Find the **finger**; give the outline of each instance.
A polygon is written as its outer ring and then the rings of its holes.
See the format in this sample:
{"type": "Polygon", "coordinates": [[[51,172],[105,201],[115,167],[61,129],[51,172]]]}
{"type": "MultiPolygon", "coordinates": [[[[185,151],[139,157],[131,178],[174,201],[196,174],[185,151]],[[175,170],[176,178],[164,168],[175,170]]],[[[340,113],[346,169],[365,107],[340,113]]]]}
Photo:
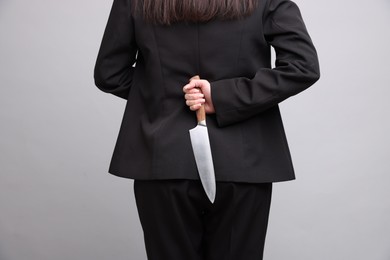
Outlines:
{"type": "Polygon", "coordinates": [[[185,96],[184,96],[186,100],[194,100],[204,98],[204,94],[200,93],[195,93],[197,94],[185,94],[185,96]]]}
{"type": "Polygon", "coordinates": [[[197,86],[194,81],[192,81],[190,82],[183,87],[183,91],[186,92],[197,87],[197,86]]]}
{"type": "Polygon", "coordinates": [[[201,104],[195,104],[197,105],[190,106],[190,110],[195,111],[199,110],[201,106],[201,104]]]}
{"type": "Polygon", "coordinates": [[[199,75],[194,75],[196,76],[191,77],[189,81],[196,80],[196,79],[200,79],[199,75]]]}
{"type": "Polygon", "coordinates": [[[196,88],[192,88],[194,89],[185,90],[184,93],[187,94],[203,94],[200,89],[196,88]]]}
{"type": "Polygon", "coordinates": [[[196,105],[205,103],[205,99],[198,99],[196,100],[186,100],[186,105],[190,107],[196,105]]]}
{"type": "Polygon", "coordinates": [[[188,84],[183,87],[183,90],[184,92],[191,89],[202,89],[207,81],[199,79],[192,79],[188,84]]]}
{"type": "Polygon", "coordinates": [[[189,90],[188,89],[187,94],[191,94],[202,93],[200,89],[198,88],[193,88],[189,90]]]}

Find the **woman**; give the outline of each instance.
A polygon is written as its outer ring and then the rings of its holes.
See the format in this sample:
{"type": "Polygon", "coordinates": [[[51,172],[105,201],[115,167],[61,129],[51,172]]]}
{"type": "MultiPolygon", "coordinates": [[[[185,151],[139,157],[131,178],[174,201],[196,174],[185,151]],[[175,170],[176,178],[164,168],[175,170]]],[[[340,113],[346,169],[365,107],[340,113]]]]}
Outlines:
{"type": "Polygon", "coordinates": [[[95,82],[99,89],[128,100],[110,166],[109,172],[117,176],[134,179],[134,187],[138,211],[144,234],[147,255],[150,260],[185,260],[262,259],[271,197],[272,183],[295,179],[289,151],[278,106],[281,101],[302,91],[319,79],[319,67],[316,51],[309,36],[296,4],[288,0],[114,0],[95,66],[95,82]],[[195,113],[203,103],[206,110],[208,131],[216,180],[216,197],[213,204],[207,197],[200,182],[189,133],[196,125],[195,113]],[[276,53],[275,68],[271,68],[270,46],[274,46],[276,53]]]}

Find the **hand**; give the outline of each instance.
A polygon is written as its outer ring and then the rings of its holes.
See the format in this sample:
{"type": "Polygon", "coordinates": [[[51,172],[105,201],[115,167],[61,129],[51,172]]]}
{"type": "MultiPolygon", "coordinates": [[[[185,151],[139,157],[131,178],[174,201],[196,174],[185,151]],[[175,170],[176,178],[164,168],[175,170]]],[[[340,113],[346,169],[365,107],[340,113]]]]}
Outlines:
{"type": "Polygon", "coordinates": [[[207,114],[216,113],[212,102],[211,95],[211,90],[210,83],[206,80],[200,79],[195,77],[191,78],[189,83],[183,87],[183,91],[185,94],[186,105],[191,109],[189,110],[195,111],[200,108],[203,103],[207,114]]]}

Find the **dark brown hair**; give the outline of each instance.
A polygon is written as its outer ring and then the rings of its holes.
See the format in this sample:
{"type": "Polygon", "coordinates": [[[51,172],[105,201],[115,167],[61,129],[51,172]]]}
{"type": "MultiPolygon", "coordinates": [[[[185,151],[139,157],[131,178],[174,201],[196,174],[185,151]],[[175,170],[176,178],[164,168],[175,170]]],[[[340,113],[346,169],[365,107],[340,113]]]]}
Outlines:
{"type": "Polygon", "coordinates": [[[133,0],[133,10],[139,10],[142,14],[145,20],[153,23],[169,25],[169,24],[181,21],[194,22],[205,22],[217,18],[228,20],[241,18],[252,13],[257,6],[258,0],[133,0]]]}

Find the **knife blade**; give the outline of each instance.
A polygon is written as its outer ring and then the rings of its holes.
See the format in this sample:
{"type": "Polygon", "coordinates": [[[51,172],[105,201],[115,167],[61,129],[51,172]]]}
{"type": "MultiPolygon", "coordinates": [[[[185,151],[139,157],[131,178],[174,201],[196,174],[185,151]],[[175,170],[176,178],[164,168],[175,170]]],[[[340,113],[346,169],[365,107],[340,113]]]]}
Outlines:
{"type": "MultiPolygon", "coordinates": [[[[196,163],[201,182],[207,196],[213,204],[215,199],[216,193],[216,185],[214,168],[209,138],[206,121],[206,117],[204,105],[202,104],[201,108],[195,112],[196,114],[198,123],[196,127],[190,130],[189,130],[191,142],[196,163]]],[[[196,76],[190,79],[200,79],[196,76]]]]}

